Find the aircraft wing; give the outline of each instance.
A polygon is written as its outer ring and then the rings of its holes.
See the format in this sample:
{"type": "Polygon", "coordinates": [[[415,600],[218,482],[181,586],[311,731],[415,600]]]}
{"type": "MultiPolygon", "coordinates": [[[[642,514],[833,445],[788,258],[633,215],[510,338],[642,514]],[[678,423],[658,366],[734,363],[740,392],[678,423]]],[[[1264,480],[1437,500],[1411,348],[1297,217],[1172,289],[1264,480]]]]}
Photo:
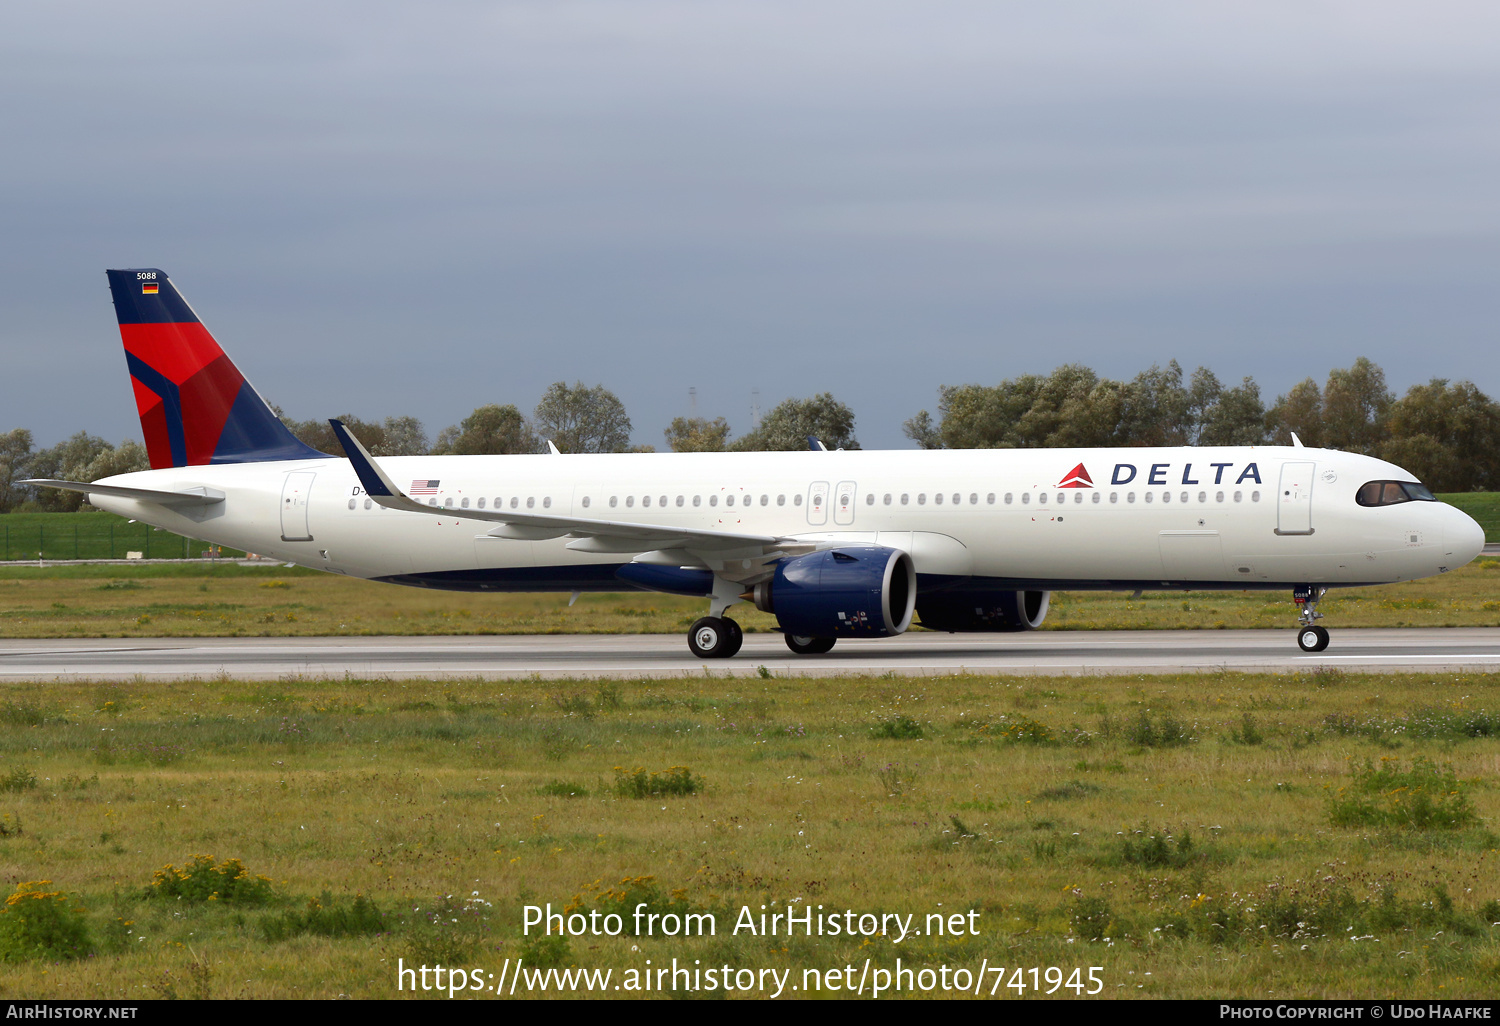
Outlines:
{"type": "Polygon", "coordinates": [[[501,525],[491,533],[498,537],[537,539],[570,535],[578,539],[568,544],[571,549],[594,552],[642,552],[666,549],[711,552],[729,550],[755,550],[763,554],[808,549],[807,545],[776,536],[698,529],[674,525],[625,522],[515,511],[429,506],[413,500],[402,491],[338,419],[329,421],[357,473],[364,491],[376,502],[388,508],[444,517],[476,520],[501,525]]]}
{"type": "Polygon", "coordinates": [[[163,490],[99,484],[55,479],[28,479],[18,483],[62,489],[84,493],[111,496],[139,500],[169,507],[186,506],[204,506],[224,501],[224,495],[214,490],[198,487],[181,490],[163,490]]]}

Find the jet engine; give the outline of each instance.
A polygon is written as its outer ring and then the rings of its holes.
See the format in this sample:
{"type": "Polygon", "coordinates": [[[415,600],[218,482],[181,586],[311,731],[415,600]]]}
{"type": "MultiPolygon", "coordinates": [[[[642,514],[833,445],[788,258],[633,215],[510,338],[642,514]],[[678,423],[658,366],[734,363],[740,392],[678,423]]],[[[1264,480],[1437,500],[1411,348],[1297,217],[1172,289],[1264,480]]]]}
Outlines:
{"type": "Polygon", "coordinates": [[[855,545],[811,553],[779,563],[772,578],[754,586],[752,597],[757,608],[774,615],[787,635],[817,638],[850,637],[882,637],[900,634],[910,626],[916,595],[916,572],[909,554],[889,547],[855,545]]]}
{"type": "Polygon", "coordinates": [[[923,593],[916,602],[921,626],[934,631],[959,632],[1015,632],[1031,630],[1040,626],[1046,617],[1050,603],[1050,591],[939,591],[923,593]]]}

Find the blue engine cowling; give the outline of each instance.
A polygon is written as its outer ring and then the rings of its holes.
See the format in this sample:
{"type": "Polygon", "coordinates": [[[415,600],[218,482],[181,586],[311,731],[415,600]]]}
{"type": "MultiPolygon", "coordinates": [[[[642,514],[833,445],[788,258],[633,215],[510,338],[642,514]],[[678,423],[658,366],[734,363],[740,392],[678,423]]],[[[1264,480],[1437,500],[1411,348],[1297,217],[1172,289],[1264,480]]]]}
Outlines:
{"type": "Polygon", "coordinates": [[[934,631],[959,632],[1015,632],[1031,630],[1040,626],[1046,617],[1050,603],[1050,591],[975,591],[955,590],[923,593],[918,600],[917,609],[921,626],[934,631]]]}
{"type": "Polygon", "coordinates": [[[910,626],[916,595],[916,572],[909,554],[889,547],[852,545],[826,550],[779,562],[773,578],[754,586],[755,606],[776,616],[782,631],[805,637],[882,637],[900,634],[910,626]]]}

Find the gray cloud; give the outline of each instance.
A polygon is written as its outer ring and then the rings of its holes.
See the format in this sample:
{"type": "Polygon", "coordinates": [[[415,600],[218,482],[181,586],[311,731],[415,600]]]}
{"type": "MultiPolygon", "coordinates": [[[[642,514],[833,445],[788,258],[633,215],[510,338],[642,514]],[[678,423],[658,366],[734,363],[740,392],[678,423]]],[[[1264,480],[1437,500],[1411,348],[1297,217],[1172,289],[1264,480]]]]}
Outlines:
{"type": "Polygon", "coordinates": [[[764,403],[829,389],[855,407],[865,444],[904,445],[898,426],[945,382],[990,381],[1075,360],[1120,377],[1174,357],[1231,379],[1252,373],[1270,395],[1367,354],[1400,386],[1442,375],[1500,391],[1496,346],[1498,10],[1483,4],[1176,4],[586,3],[262,6],[234,10],[168,3],[137,11],[110,4],[34,5],[10,14],[0,53],[6,159],[0,163],[0,257],[8,286],[0,427],[30,426],[47,442],[81,427],[116,438],[138,433],[103,279],[104,266],[163,266],[264,394],[298,416],[417,414],[435,431],[490,400],[530,407],[551,380],[603,381],[627,402],[640,441],[653,443],[696,385],[700,411],[747,429],[750,388],[764,403]]]}

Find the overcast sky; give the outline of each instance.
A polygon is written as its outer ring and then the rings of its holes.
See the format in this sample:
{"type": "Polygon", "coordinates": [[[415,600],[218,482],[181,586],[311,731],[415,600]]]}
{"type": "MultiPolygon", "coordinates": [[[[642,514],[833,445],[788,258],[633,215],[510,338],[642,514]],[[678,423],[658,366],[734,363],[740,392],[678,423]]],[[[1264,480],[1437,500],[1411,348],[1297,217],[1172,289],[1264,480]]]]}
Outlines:
{"type": "Polygon", "coordinates": [[[638,443],[655,444],[696,385],[699,412],[747,431],[752,388],[763,405],[828,390],[853,407],[865,447],[909,446],[899,427],[946,383],[990,382],[1075,361],[1117,378],[1169,360],[1211,367],[1227,384],[1252,374],[1268,398],[1367,354],[1398,391],[1431,377],[1466,378],[1500,395],[1500,6],[1490,3],[847,2],[364,3],[64,3],[11,5],[0,38],[0,257],[7,286],[0,325],[0,431],[29,426],[44,446],[82,428],[115,441],[140,435],[103,269],[148,265],[165,269],[260,392],[295,417],[417,415],[433,434],[484,402],[515,403],[527,412],[556,379],[605,384],[626,402],[638,443]]]}

